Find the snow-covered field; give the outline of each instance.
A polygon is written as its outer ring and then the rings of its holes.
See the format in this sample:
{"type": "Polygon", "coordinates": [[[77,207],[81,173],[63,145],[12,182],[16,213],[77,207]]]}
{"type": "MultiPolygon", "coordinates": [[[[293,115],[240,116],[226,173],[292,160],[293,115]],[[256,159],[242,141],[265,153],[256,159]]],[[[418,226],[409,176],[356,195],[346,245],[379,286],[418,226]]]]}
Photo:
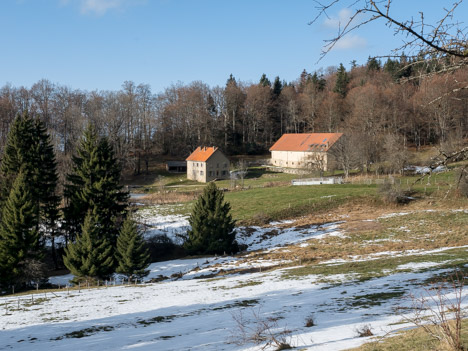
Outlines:
{"type": "MultiPolygon", "coordinates": [[[[114,286],[79,291],[74,290],[15,297],[0,297],[0,350],[201,350],[258,350],[262,346],[251,343],[238,345],[242,338],[236,320],[242,320],[247,329],[256,327],[260,321],[276,319],[276,324],[270,328],[272,332],[290,330],[286,342],[303,350],[337,350],[354,347],[370,339],[358,337],[357,330],[368,324],[377,337],[409,326],[397,312],[397,307],[411,307],[412,300],[404,297],[411,293],[417,296],[428,292],[416,284],[432,275],[437,269],[435,262],[402,265],[385,277],[361,281],[350,275],[340,274],[326,277],[326,283],[321,275],[292,276],[287,274],[296,267],[281,267],[285,262],[264,260],[246,255],[233,257],[227,256],[170,261],[151,264],[149,279],[164,276],[169,278],[158,283],[124,286],[114,286]],[[315,326],[305,327],[308,317],[314,318],[315,326]],[[277,266],[276,270],[260,270],[271,265],[277,266]],[[235,274],[214,275],[221,272],[229,273],[235,274]]],[[[339,223],[296,228],[292,222],[284,223],[271,223],[268,228],[239,228],[237,235],[239,241],[249,246],[249,250],[274,250],[287,245],[307,245],[309,240],[319,240],[334,235],[343,235],[339,223]]],[[[177,232],[187,225],[186,218],[168,220],[169,213],[160,218],[154,213],[149,221],[153,229],[162,223],[166,232],[177,232]]],[[[72,276],[55,277],[53,282],[64,284],[72,276]]]]}

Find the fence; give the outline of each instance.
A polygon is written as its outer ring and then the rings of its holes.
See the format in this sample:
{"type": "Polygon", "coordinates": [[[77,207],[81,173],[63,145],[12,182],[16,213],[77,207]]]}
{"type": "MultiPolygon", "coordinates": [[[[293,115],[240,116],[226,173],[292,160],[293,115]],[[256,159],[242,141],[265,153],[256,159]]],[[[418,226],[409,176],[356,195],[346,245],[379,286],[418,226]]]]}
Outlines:
{"type": "Polygon", "coordinates": [[[292,185],[298,185],[296,186],[306,185],[310,185],[331,184],[343,184],[343,178],[339,177],[323,177],[319,178],[315,178],[299,179],[295,179],[291,181],[292,185]]]}

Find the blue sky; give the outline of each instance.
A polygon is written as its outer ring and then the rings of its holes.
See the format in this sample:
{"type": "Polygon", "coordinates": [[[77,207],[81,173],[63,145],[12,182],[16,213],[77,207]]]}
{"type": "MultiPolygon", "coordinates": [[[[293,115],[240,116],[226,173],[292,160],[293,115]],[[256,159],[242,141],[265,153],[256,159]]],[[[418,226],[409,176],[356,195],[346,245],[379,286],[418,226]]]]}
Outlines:
{"type": "MultiPolygon", "coordinates": [[[[230,74],[243,81],[256,82],[264,72],[271,80],[277,75],[288,81],[295,80],[305,68],[308,72],[344,63],[346,67],[354,59],[360,64],[365,63],[369,55],[385,55],[402,41],[381,21],[356,31],[318,63],[323,40],[334,35],[339,18],[346,18],[348,11],[343,5],[329,12],[329,19],[323,18],[312,25],[307,24],[318,14],[313,0],[0,0],[0,86],[9,83],[15,86],[30,86],[42,78],[76,89],[90,90],[118,90],[125,80],[151,85],[152,92],[160,92],[174,83],[200,80],[212,86],[224,85],[230,74]]],[[[400,17],[418,16],[418,11],[422,9],[428,18],[440,15],[445,2],[448,7],[452,1],[422,0],[395,0],[394,14],[400,17]]]]}

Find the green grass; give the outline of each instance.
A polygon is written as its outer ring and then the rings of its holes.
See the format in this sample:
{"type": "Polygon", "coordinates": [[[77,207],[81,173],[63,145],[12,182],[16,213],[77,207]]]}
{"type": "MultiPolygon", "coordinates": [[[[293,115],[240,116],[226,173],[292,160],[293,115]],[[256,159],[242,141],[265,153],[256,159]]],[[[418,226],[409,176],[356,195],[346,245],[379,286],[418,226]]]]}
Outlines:
{"type": "Polygon", "coordinates": [[[375,198],[376,194],[375,185],[360,185],[345,184],[341,185],[299,186],[288,186],[265,188],[256,188],[248,190],[235,192],[229,192],[225,194],[225,200],[231,204],[233,218],[243,222],[247,222],[259,216],[275,220],[307,214],[314,211],[328,209],[339,205],[349,200],[367,197],[375,198]]]}
{"type": "MultiPolygon", "coordinates": [[[[225,192],[225,200],[231,204],[233,218],[237,220],[239,225],[262,224],[270,220],[277,220],[300,216],[319,211],[330,210],[349,201],[357,199],[368,202],[380,202],[379,186],[374,184],[347,184],[304,186],[291,186],[290,181],[301,176],[291,174],[270,172],[263,168],[251,168],[244,182],[244,190],[229,191],[225,192]]],[[[400,177],[395,178],[398,185],[404,190],[411,187],[415,197],[419,198],[430,197],[443,198],[450,187],[454,182],[454,171],[431,175],[430,179],[426,176],[414,185],[411,185],[421,176],[417,175],[400,177]]],[[[169,184],[171,191],[184,192],[199,192],[207,185],[186,180],[185,175],[175,174],[169,174],[160,182],[165,184],[165,190],[169,184]]],[[[193,202],[185,202],[181,208],[177,209],[173,213],[188,214],[193,202]]],[[[230,189],[232,183],[228,180],[215,182],[219,188],[230,189]]],[[[162,188],[155,186],[151,191],[158,191],[162,188]]],[[[379,176],[381,180],[388,177],[379,176]]]]}

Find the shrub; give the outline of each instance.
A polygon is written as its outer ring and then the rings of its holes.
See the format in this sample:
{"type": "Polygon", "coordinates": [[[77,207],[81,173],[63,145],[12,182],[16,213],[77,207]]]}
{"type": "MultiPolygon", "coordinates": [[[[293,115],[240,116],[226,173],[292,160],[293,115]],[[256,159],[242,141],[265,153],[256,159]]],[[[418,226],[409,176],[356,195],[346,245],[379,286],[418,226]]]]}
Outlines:
{"type": "Polygon", "coordinates": [[[316,325],[315,320],[313,314],[311,314],[306,318],[305,323],[305,327],[312,327],[316,325]]]}
{"type": "Polygon", "coordinates": [[[456,173],[456,181],[459,194],[464,197],[468,197],[468,170],[465,166],[465,168],[461,169],[457,172],[456,173]]]}
{"type": "Polygon", "coordinates": [[[386,203],[395,204],[405,204],[410,201],[409,194],[401,189],[401,186],[396,184],[391,184],[390,182],[386,182],[378,187],[378,191],[382,198],[386,203]]]}
{"type": "Polygon", "coordinates": [[[370,325],[365,325],[360,327],[359,327],[355,330],[359,338],[360,337],[367,337],[375,335],[373,333],[370,325]]]}

